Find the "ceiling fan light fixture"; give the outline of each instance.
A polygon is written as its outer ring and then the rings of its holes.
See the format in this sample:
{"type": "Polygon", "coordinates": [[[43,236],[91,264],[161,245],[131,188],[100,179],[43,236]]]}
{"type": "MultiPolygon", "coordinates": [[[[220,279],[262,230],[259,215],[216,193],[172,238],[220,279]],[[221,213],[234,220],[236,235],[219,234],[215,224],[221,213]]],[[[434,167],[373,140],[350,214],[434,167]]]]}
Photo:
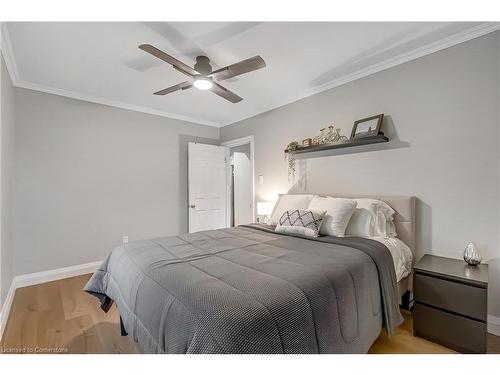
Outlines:
{"type": "Polygon", "coordinates": [[[213,87],[213,83],[212,80],[206,77],[198,77],[200,78],[195,78],[193,85],[200,90],[208,90],[212,88],[213,87]]]}
{"type": "Polygon", "coordinates": [[[149,44],[142,44],[138,47],[144,51],[169,64],[178,71],[190,77],[191,80],[180,83],[154,93],[154,95],[166,95],[181,90],[186,90],[194,87],[200,90],[208,90],[222,98],[234,104],[240,102],[244,99],[219,84],[218,82],[266,67],[265,61],[259,55],[213,71],[210,60],[207,56],[197,56],[194,69],[185,63],[149,44]]]}

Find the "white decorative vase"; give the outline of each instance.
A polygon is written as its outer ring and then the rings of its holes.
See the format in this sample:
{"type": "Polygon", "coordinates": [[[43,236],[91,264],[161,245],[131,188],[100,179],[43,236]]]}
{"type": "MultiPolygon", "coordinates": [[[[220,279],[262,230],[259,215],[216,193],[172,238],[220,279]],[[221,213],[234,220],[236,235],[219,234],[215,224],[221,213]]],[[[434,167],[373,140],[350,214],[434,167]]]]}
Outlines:
{"type": "Polygon", "coordinates": [[[477,249],[476,245],[472,242],[470,242],[467,246],[464,251],[464,255],[463,257],[465,262],[470,265],[475,266],[481,263],[482,259],[482,258],[477,249]]]}

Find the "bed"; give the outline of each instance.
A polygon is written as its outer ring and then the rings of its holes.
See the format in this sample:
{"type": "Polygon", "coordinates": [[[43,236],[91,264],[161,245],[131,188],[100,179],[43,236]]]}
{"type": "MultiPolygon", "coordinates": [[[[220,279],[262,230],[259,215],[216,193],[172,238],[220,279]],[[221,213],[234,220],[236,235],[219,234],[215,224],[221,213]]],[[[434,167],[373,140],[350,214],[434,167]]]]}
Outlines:
{"type": "Polygon", "coordinates": [[[411,263],[409,266],[409,271],[405,277],[398,281],[398,285],[399,301],[401,305],[402,296],[409,292],[413,292],[413,268],[415,261],[416,238],[415,236],[416,198],[412,196],[361,196],[357,195],[356,197],[363,198],[370,198],[382,200],[388,204],[395,210],[394,221],[395,226],[396,226],[397,238],[407,245],[411,252],[411,263]]]}
{"type": "MultiPolygon", "coordinates": [[[[271,226],[252,224],[246,226],[131,242],[114,249],[88,282],[84,289],[99,299],[103,310],[107,311],[115,302],[120,313],[123,330],[130,334],[144,353],[366,353],[384,326],[390,335],[403,320],[398,307],[401,295],[411,288],[411,274],[397,282],[393,258],[387,247],[379,241],[357,237],[344,238],[325,236],[314,239],[297,235],[276,233],[271,226]]],[[[414,211],[415,201],[413,197],[377,197],[390,205],[397,213],[394,221],[400,238],[414,250],[414,211]]]]}

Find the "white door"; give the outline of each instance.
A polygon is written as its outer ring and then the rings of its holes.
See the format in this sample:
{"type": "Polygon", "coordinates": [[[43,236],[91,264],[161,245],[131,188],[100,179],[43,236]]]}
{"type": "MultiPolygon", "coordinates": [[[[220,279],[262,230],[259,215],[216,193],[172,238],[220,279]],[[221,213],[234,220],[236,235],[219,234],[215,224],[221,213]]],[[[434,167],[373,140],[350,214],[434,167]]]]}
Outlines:
{"type": "Polygon", "coordinates": [[[253,219],[252,194],[252,168],[251,161],[248,154],[241,152],[233,152],[234,179],[234,220],[235,226],[239,225],[252,223],[253,219]]]}
{"type": "Polygon", "coordinates": [[[228,157],[228,148],[224,146],[217,146],[195,143],[189,143],[188,148],[188,189],[189,233],[205,230],[210,230],[226,227],[227,201],[226,161],[228,157]]]}

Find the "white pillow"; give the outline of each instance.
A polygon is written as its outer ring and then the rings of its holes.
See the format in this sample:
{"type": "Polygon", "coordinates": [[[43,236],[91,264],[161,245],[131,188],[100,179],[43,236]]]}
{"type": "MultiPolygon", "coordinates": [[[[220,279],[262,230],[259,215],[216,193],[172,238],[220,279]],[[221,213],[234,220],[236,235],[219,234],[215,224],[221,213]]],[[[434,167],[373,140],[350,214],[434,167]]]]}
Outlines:
{"type": "Polygon", "coordinates": [[[315,195],[309,194],[283,194],[279,196],[278,200],[275,205],[272,213],[270,218],[268,222],[269,225],[277,225],[280,218],[285,211],[291,211],[301,209],[307,210],[310,202],[315,195]]]}
{"type": "Polygon", "coordinates": [[[316,211],[327,211],[320,229],[320,233],[323,234],[332,236],[343,237],[347,226],[356,207],[357,203],[355,200],[342,198],[324,197],[315,196],[311,201],[309,205],[309,210],[316,211]]]}
{"type": "Polygon", "coordinates": [[[325,213],[325,211],[320,211],[304,210],[298,209],[300,210],[285,211],[281,216],[275,229],[276,232],[298,234],[311,237],[318,237],[319,233],[325,213]]]}
{"type": "Polygon", "coordinates": [[[346,235],[364,237],[395,237],[395,229],[392,223],[393,216],[395,212],[389,205],[379,200],[364,198],[356,199],[357,205],[346,229],[346,235]]]}

